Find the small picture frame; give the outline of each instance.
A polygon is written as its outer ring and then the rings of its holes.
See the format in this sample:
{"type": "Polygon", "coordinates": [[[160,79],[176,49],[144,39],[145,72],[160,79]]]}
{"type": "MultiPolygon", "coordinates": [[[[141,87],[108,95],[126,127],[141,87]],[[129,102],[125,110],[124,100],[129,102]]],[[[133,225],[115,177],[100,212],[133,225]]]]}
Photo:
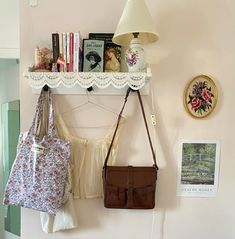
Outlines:
{"type": "Polygon", "coordinates": [[[186,87],[184,93],[184,105],[186,110],[192,117],[197,118],[204,118],[211,114],[213,111],[217,103],[217,99],[218,95],[216,86],[214,82],[209,76],[203,75],[198,75],[189,82],[186,87]]]}
{"type": "Polygon", "coordinates": [[[83,42],[83,72],[103,72],[104,70],[104,56],[105,42],[104,40],[84,39],[83,42]]]}
{"type": "Polygon", "coordinates": [[[104,68],[105,72],[120,72],[121,70],[121,46],[118,45],[112,42],[106,42],[105,47],[105,64],[104,68]]]}

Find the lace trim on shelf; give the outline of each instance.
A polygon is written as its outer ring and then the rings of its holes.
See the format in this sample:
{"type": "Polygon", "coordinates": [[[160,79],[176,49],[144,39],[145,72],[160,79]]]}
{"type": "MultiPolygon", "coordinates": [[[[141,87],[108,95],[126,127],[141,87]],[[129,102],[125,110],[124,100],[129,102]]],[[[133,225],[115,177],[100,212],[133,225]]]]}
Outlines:
{"type": "Polygon", "coordinates": [[[122,88],[127,85],[135,90],[142,88],[145,84],[147,80],[151,79],[151,74],[150,69],[147,69],[147,72],[130,73],[126,72],[119,72],[111,73],[99,72],[95,73],[85,72],[28,72],[24,73],[24,77],[28,80],[31,87],[36,89],[41,88],[46,84],[51,88],[55,88],[62,84],[69,89],[77,84],[83,88],[88,88],[94,85],[100,88],[105,88],[112,84],[116,88],[122,88]]]}

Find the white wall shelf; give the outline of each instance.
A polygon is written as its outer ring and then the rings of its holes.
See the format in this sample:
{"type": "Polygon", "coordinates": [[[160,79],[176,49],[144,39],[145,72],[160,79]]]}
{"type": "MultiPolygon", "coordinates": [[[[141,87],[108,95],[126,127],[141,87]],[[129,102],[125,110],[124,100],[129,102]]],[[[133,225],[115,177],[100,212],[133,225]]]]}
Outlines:
{"type": "MultiPolygon", "coordinates": [[[[60,94],[86,94],[86,89],[92,86],[95,94],[122,94],[126,91],[121,91],[117,89],[125,89],[130,86],[134,91],[145,87],[144,94],[148,94],[147,84],[152,75],[149,67],[146,72],[135,72],[137,73],[119,72],[110,73],[102,72],[39,72],[28,72],[24,73],[24,78],[28,80],[29,85],[34,89],[41,89],[44,85],[48,85],[51,88],[55,88],[53,93],[60,94]]],[[[38,90],[34,90],[34,94],[38,92],[38,90]]]]}

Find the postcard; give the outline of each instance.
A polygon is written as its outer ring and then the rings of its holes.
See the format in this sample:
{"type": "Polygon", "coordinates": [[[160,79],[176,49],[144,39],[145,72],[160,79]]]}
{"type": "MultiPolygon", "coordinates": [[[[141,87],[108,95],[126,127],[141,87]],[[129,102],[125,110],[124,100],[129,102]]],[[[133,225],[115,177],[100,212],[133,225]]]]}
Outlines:
{"type": "Polygon", "coordinates": [[[219,142],[215,141],[195,140],[185,140],[180,143],[179,158],[178,164],[177,187],[177,196],[202,197],[215,197],[217,192],[218,187],[219,165],[219,161],[220,147],[219,142]]]}

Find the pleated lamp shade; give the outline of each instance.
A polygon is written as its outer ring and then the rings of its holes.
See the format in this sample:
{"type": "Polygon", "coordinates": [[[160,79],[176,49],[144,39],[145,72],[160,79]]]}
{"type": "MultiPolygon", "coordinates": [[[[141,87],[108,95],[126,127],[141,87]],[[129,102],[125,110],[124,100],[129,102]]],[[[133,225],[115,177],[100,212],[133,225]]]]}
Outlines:
{"type": "Polygon", "coordinates": [[[133,38],[133,33],[139,33],[138,37],[140,40],[142,44],[151,43],[157,41],[159,38],[154,25],[152,18],[144,0],[127,0],[124,10],[120,19],[113,38],[112,41],[117,44],[123,46],[128,46],[133,38]]]}

